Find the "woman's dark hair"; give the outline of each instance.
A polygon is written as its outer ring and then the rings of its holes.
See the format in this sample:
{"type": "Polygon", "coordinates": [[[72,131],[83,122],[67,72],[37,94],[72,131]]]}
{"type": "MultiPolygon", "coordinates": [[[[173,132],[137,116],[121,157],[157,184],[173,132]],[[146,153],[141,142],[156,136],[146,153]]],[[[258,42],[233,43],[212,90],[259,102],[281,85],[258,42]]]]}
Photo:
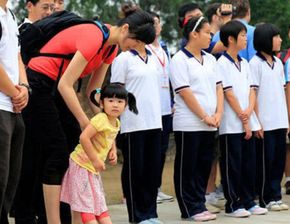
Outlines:
{"type": "Polygon", "coordinates": [[[95,96],[96,94],[100,94],[100,101],[103,101],[105,97],[106,98],[115,98],[124,99],[128,105],[129,106],[129,110],[136,114],[138,114],[138,109],[137,109],[135,96],[131,93],[127,91],[123,85],[115,83],[111,83],[111,84],[106,85],[101,89],[96,89],[91,92],[90,97],[91,102],[98,107],[100,107],[100,104],[96,101],[95,96]]]}
{"type": "Polygon", "coordinates": [[[128,3],[129,2],[122,4],[122,11],[124,15],[124,19],[123,17],[117,24],[119,27],[125,24],[129,24],[129,37],[135,39],[139,40],[145,43],[145,44],[149,44],[153,42],[154,41],[156,36],[153,17],[148,13],[140,9],[137,5],[130,2],[128,3]]]}
{"type": "Polygon", "coordinates": [[[221,3],[213,3],[209,5],[208,5],[207,9],[206,7],[205,15],[207,18],[210,24],[212,21],[212,19],[213,15],[217,15],[217,10],[221,7],[221,3]]]}
{"type": "Polygon", "coordinates": [[[160,21],[160,15],[155,12],[151,11],[147,11],[154,19],[155,17],[159,19],[160,21]]]}
{"type": "Polygon", "coordinates": [[[247,33],[247,29],[245,25],[239,21],[235,20],[232,20],[230,21],[221,27],[220,34],[220,39],[224,46],[227,47],[228,47],[229,44],[228,39],[229,37],[233,37],[236,41],[238,37],[238,36],[241,31],[246,31],[247,33]]]}
{"type": "Polygon", "coordinates": [[[188,41],[189,40],[189,36],[190,34],[193,30],[195,28],[195,30],[193,31],[199,32],[205,23],[208,23],[208,20],[207,19],[203,17],[202,18],[197,26],[196,25],[197,23],[201,17],[192,17],[194,18],[190,18],[188,22],[185,25],[183,29],[183,33],[184,39],[185,37],[188,41]],[[196,28],[194,27],[196,26],[196,28]]]}
{"type": "Polygon", "coordinates": [[[273,37],[280,34],[280,30],[274,25],[269,23],[264,23],[256,26],[256,28],[254,32],[254,47],[258,53],[262,51],[270,55],[274,55],[276,53],[274,52],[273,51],[273,37]]]}
{"type": "Polygon", "coordinates": [[[202,10],[198,4],[194,3],[187,3],[185,4],[184,4],[179,8],[178,13],[178,24],[180,28],[183,28],[185,24],[184,25],[184,21],[186,13],[187,13],[191,11],[195,11],[193,10],[199,9],[201,12],[202,10]]]}

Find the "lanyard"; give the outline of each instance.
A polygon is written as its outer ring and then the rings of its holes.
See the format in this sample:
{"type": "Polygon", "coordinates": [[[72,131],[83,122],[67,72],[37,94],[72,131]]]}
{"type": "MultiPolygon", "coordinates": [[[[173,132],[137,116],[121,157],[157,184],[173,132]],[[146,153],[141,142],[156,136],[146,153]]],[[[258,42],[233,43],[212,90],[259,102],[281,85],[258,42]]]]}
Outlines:
{"type": "Polygon", "coordinates": [[[166,58],[164,50],[162,50],[163,55],[163,59],[161,61],[161,58],[159,56],[152,47],[151,45],[148,45],[151,50],[153,53],[154,54],[155,54],[157,58],[163,69],[164,71],[165,67],[165,56],[166,58]]]}

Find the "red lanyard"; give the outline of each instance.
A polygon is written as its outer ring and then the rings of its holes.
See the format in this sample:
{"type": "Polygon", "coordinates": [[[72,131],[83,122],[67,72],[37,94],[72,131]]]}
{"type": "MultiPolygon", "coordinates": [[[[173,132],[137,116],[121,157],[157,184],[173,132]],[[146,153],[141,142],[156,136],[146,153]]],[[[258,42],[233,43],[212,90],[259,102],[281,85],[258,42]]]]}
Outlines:
{"type": "Polygon", "coordinates": [[[161,61],[161,59],[155,51],[151,46],[152,45],[148,45],[151,50],[156,56],[158,60],[163,68],[164,70],[165,68],[165,61],[166,55],[165,57],[165,53],[162,49],[163,56],[163,58],[161,61]]]}

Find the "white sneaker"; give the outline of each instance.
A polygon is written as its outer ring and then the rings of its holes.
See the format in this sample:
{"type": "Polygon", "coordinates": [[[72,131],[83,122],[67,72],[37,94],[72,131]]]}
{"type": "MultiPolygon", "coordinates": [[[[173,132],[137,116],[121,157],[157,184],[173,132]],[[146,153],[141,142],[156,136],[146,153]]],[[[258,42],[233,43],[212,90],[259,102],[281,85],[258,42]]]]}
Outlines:
{"type": "Polygon", "coordinates": [[[273,201],[269,202],[266,206],[266,207],[268,210],[269,211],[280,211],[281,209],[279,205],[278,205],[276,201],[273,201]]]}
{"type": "Polygon", "coordinates": [[[224,198],[223,197],[219,197],[215,192],[213,192],[207,195],[206,196],[206,203],[207,203],[219,208],[219,209],[223,209],[225,205],[225,201],[226,202],[224,198]]]}
{"type": "Polygon", "coordinates": [[[289,208],[289,206],[281,201],[281,200],[277,201],[276,202],[280,208],[280,210],[288,210],[289,208]]]}
{"type": "Polygon", "coordinates": [[[239,209],[238,209],[231,213],[225,213],[225,215],[230,217],[241,218],[248,217],[252,214],[251,213],[243,208],[239,209]]]}
{"type": "Polygon", "coordinates": [[[157,197],[157,203],[159,204],[165,202],[170,202],[174,200],[173,196],[169,195],[166,194],[160,191],[159,190],[157,197]]]}
{"type": "Polygon", "coordinates": [[[148,220],[153,224],[162,224],[164,223],[157,218],[152,218],[148,220]]]}
{"type": "Polygon", "coordinates": [[[253,215],[263,215],[267,214],[268,210],[265,208],[261,208],[260,206],[256,205],[251,208],[247,210],[253,215]]]}

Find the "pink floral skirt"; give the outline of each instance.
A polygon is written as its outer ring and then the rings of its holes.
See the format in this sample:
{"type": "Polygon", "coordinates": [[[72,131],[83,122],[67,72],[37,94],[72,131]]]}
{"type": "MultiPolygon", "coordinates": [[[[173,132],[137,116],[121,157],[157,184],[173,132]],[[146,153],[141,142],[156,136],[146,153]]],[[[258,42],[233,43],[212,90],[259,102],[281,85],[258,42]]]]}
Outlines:
{"type": "Polygon", "coordinates": [[[105,199],[105,194],[103,188],[102,180],[100,175],[96,175],[85,169],[80,166],[72,160],[70,158],[69,166],[68,170],[67,170],[62,183],[61,190],[61,201],[69,204],[72,211],[82,212],[89,213],[93,214],[97,216],[101,215],[102,213],[108,210],[105,199]]]}

